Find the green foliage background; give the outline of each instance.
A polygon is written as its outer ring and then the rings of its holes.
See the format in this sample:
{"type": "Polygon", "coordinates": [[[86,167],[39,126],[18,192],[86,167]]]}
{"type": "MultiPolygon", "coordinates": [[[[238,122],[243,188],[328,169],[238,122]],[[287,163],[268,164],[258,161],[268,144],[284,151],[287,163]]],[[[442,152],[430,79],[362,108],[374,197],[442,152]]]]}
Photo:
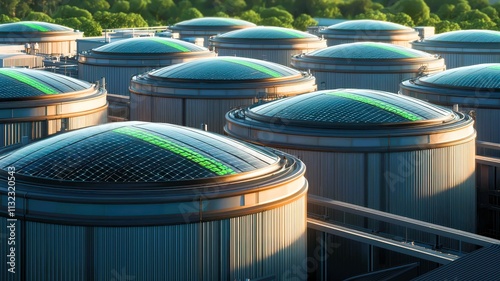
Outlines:
{"type": "Polygon", "coordinates": [[[239,18],[261,25],[281,26],[304,30],[307,26],[317,24],[313,17],[344,19],[374,19],[394,22],[408,26],[428,25],[435,26],[438,33],[460,29],[485,29],[498,30],[500,26],[500,2],[490,5],[488,0],[330,0],[23,0],[0,0],[0,23],[28,20],[51,22],[77,29],[85,32],[85,36],[101,36],[102,29],[111,28],[157,26],[171,25],[181,21],[204,16],[232,17],[239,18]]]}

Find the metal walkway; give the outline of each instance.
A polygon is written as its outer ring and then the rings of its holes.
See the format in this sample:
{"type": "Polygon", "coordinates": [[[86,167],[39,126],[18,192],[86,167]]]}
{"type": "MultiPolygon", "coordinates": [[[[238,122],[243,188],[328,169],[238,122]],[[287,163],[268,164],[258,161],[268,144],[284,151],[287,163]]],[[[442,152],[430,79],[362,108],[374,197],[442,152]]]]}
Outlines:
{"type": "MultiPolygon", "coordinates": [[[[459,245],[466,243],[483,247],[500,244],[500,240],[490,238],[459,230],[425,222],[380,211],[356,205],[334,200],[313,195],[308,195],[308,203],[326,207],[350,214],[358,215],[362,217],[384,222],[414,230],[416,230],[435,235],[438,237],[444,237],[459,241],[459,245]]],[[[443,264],[449,263],[457,259],[462,255],[458,253],[454,254],[436,250],[431,247],[427,247],[380,236],[366,231],[358,230],[328,221],[324,221],[312,218],[308,218],[307,222],[309,228],[372,245],[378,247],[443,264]]]]}

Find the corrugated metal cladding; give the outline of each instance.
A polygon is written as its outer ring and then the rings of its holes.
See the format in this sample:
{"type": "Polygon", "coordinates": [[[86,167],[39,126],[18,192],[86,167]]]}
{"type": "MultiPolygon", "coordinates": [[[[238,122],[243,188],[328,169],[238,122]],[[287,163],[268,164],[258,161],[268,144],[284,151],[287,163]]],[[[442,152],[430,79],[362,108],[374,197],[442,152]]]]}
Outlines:
{"type": "Polygon", "coordinates": [[[0,67],[18,67],[33,68],[42,67],[43,65],[43,57],[39,56],[35,56],[23,54],[21,53],[8,53],[4,54],[0,54],[0,67]]]}
{"type": "MultiPolygon", "coordinates": [[[[42,54],[51,55],[72,56],[76,55],[76,39],[83,38],[83,32],[76,31],[70,28],[55,24],[43,22],[31,21],[22,21],[20,22],[0,24],[0,44],[21,44],[24,46],[27,42],[31,45],[38,43],[39,48],[35,53],[42,54]]],[[[32,48],[28,51],[34,54],[36,49],[32,48]]]]}
{"type": "Polygon", "coordinates": [[[470,113],[475,116],[475,125],[478,140],[500,143],[500,130],[498,126],[498,121],[500,117],[500,97],[498,94],[500,87],[499,79],[500,75],[500,63],[494,63],[492,64],[481,64],[451,69],[441,73],[412,80],[405,81],[401,83],[401,93],[405,95],[414,97],[440,105],[450,107],[457,104],[462,112],[470,113]]]}
{"type": "MultiPolygon", "coordinates": [[[[229,135],[247,141],[280,149],[301,159],[307,166],[306,175],[310,185],[309,193],[471,232],[475,232],[476,224],[475,166],[475,134],[472,117],[412,98],[379,91],[352,89],[339,89],[320,91],[231,111],[226,115],[227,123],[224,131],[229,135]]],[[[417,233],[406,233],[404,229],[390,228],[354,216],[350,217],[315,206],[309,206],[308,212],[323,217],[392,235],[409,238],[417,242],[432,243],[434,238],[423,236],[417,233]]],[[[355,276],[357,266],[346,264],[339,268],[355,276]]],[[[350,256],[351,246],[344,245],[335,254],[350,256]]],[[[389,262],[384,265],[383,257],[375,257],[374,263],[379,267],[390,266],[389,262]]],[[[359,259],[366,260],[367,251],[360,251],[359,259]]]]}
{"type": "Polygon", "coordinates": [[[485,63],[496,63],[500,61],[500,32],[489,30],[459,30],[438,34],[430,37],[423,40],[412,42],[412,48],[424,51],[439,55],[445,59],[448,69],[485,63]]]}
{"type": "MultiPolygon", "coordinates": [[[[2,280],[169,280],[241,280],[272,276],[277,280],[286,280],[292,273],[289,268],[302,266],[306,261],[306,196],[308,185],[304,177],[305,167],[295,156],[241,142],[216,134],[174,125],[139,122],[118,122],[61,134],[20,148],[0,157],[1,206],[0,225],[5,231],[7,222],[7,167],[15,167],[16,177],[16,221],[17,274],[7,273],[7,255],[0,256],[2,280]]],[[[307,276],[297,279],[306,280],[307,276]]]]}
{"type": "Polygon", "coordinates": [[[404,46],[405,47],[411,47],[411,42],[419,39],[418,32],[411,28],[401,25],[395,23],[375,20],[351,20],[332,25],[327,28],[320,31],[320,33],[327,41],[327,46],[332,46],[347,43],[366,41],[381,42],[404,46]]]}
{"type": "Polygon", "coordinates": [[[222,56],[218,57],[198,60],[166,67],[143,75],[134,76],[131,82],[130,91],[130,110],[131,120],[158,122],[164,122],[198,128],[202,123],[207,125],[209,131],[223,133],[224,115],[232,108],[250,105],[260,100],[271,99],[301,94],[316,90],[315,80],[313,76],[278,64],[254,59],[222,56]]]}
{"type": "Polygon", "coordinates": [[[215,54],[202,47],[176,39],[157,37],[141,37],[125,39],[110,43],[94,49],[90,52],[84,52],[79,55],[79,79],[91,82],[99,81],[104,76],[106,80],[106,87],[109,93],[128,96],[130,80],[134,75],[170,65],[189,61],[202,58],[213,57],[215,54]]]}
{"type": "Polygon", "coordinates": [[[65,76],[44,71],[16,68],[5,68],[0,70],[0,82],[2,86],[0,90],[0,146],[7,146],[21,142],[25,136],[25,141],[32,141],[61,131],[77,129],[107,122],[107,110],[106,91],[91,84],[65,76]]]}
{"type": "Polygon", "coordinates": [[[358,42],[333,46],[292,57],[292,67],[305,71],[309,71],[315,76],[319,89],[351,88],[352,87],[397,92],[401,81],[420,76],[444,71],[446,67],[444,60],[433,55],[401,46],[390,44],[374,42],[358,42]]]}
{"type": "Polygon", "coordinates": [[[215,36],[210,39],[211,45],[215,52],[222,56],[232,56],[245,57],[269,61],[289,66],[291,62],[291,56],[312,51],[326,47],[326,42],[318,37],[307,33],[287,28],[277,27],[271,27],[259,26],[229,32],[215,36]]]}
{"type": "Polygon", "coordinates": [[[209,40],[211,36],[221,34],[235,30],[253,27],[257,26],[250,22],[238,19],[215,17],[204,17],[202,18],[197,18],[184,21],[177,23],[174,25],[169,27],[170,30],[179,34],[179,39],[184,40],[193,40],[193,38],[204,38],[203,43],[205,47],[209,47],[209,40]]]}

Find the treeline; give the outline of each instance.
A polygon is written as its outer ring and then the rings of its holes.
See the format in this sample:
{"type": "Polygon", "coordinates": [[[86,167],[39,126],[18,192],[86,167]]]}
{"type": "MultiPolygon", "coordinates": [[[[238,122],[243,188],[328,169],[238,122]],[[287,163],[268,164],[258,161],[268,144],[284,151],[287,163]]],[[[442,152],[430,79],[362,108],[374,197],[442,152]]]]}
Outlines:
{"type": "Polygon", "coordinates": [[[230,17],[239,18],[261,25],[291,27],[304,31],[307,26],[317,24],[313,17],[345,19],[373,19],[390,21],[409,26],[425,25],[435,26],[437,33],[461,29],[487,29],[498,30],[500,26],[500,3],[490,5],[488,0],[372,0],[211,0],[62,0],[0,0],[0,23],[28,20],[51,22],[77,29],[85,32],[85,36],[100,36],[102,29],[170,25],[185,20],[206,16],[230,17]]]}

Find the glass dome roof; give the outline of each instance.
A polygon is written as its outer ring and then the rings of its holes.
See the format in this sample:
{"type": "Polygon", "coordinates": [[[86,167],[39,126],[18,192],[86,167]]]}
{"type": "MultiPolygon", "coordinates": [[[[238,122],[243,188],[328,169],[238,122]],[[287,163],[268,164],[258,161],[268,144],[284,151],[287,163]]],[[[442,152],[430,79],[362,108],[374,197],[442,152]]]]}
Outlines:
{"type": "Polygon", "coordinates": [[[434,42],[438,43],[442,42],[453,43],[453,42],[458,43],[500,43],[500,31],[484,30],[458,30],[456,31],[452,31],[439,34],[424,39],[424,42],[434,42]]]}
{"type": "Polygon", "coordinates": [[[275,63],[259,60],[246,58],[227,56],[203,59],[172,65],[149,73],[150,77],[165,79],[209,80],[218,81],[228,81],[255,80],[301,76],[300,72],[291,68],[275,63]]]}
{"type": "Polygon", "coordinates": [[[69,31],[73,31],[73,29],[63,26],[51,23],[34,21],[20,21],[20,22],[0,24],[0,32],[50,32],[65,31],[65,32],[69,31]]]}
{"type": "Polygon", "coordinates": [[[220,27],[241,26],[256,26],[252,23],[247,21],[237,19],[218,17],[203,17],[201,18],[197,18],[184,21],[178,23],[173,26],[174,28],[177,27],[220,27]]]}
{"type": "Polygon", "coordinates": [[[0,168],[6,171],[8,166],[15,166],[18,175],[63,181],[86,182],[163,182],[204,179],[244,173],[267,167],[278,162],[280,158],[269,151],[216,134],[170,124],[135,122],[124,122],[122,123],[111,123],[72,131],[42,140],[14,151],[0,158],[0,168]]]}
{"type": "Polygon", "coordinates": [[[280,120],[288,125],[322,126],[327,125],[348,127],[358,124],[364,125],[373,123],[378,125],[400,123],[424,123],[452,118],[453,111],[416,99],[381,91],[358,89],[338,89],[336,90],[325,90],[274,101],[249,108],[246,115],[253,119],[266,122],[276,122],[280,120]]]}
{"type": "Polygon", "coordinates": [[[327,29],[332,30],[385,30],[390,31],[403,30],[408,31],[406,30],[414,31],[411,28],[398,24],[390,22],[374,20],[351,20],[329,26],[327,29]]]}
{"type": "Polygon", "coordinates": [[[313,39],[319,39],[317,36],[304,32],[288,28],[267,26],[257,26],[259,27],[254,27],[227,32],[217,36],[216,38],[227,39],[306,39],[304,38],[313,39]]]}
{"type": "Polygon", "coordinates": [[[131,38],[113,42],[94,49],[92,50],[97,53],[118,54],[157,54],[172,53],[195,52],[207,51],[209,50],[191,43],[180,40],[160,37],[140,37],[138,38],[131,38]]]}
{"type": "Polygon", "coordinates": [[[346,59],[398,59],[421,58],[430,58],[434,56],[427,53],[402,46],[384,43],[374,42],[357,42],[355,43],[350,43],[337,45],[314,51],[307,54],[304,56],[311,57],[320,57],[346,59]]]}
{"type": "Polygon", "coordinates": [[[435,86],[459,88],[484,89],[500,89],[500,63],[492,63],[490,64],[481,64],[450,69],[443,72],[432,75],[419,78],[416,82],[418,84],[435,86]]]}
{"type": "Polygon", "coordinates": [[[22,98],[60,94],[74,92],[88,89],[92,87],[90,83],[79,80],[63,75],[53,73],[41,70],[36,70],[20,68],[0,68],[0,85],[3,85],[0,89],[0,98],[6,99],[11,98],[22,98]]]}

